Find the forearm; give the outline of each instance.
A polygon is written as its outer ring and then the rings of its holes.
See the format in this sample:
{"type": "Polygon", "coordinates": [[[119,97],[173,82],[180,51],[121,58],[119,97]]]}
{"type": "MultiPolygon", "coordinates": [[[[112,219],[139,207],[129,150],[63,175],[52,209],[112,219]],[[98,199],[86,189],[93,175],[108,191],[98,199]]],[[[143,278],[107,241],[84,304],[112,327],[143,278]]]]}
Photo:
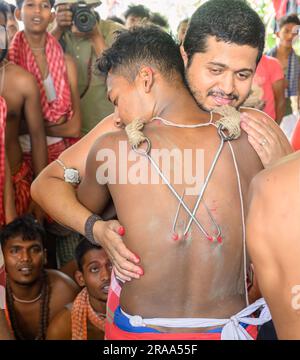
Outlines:
{"type": "Polygon", "coordinates": [[[48,162],[47,144],[46,141],[45,137],[33,137],[31,138],[32,150],[32,158],[34,177],[35,177],[47,166],[48,162]]]}
{"type": "Polygon", "coordinates": [[[31,187],[31,193],[32,197],[44,210],[47,213],[56,221],[84,235],[84,226],[87,219],[92,213],[77,201],[76,190],[71,184],[67,183],[62,179],[53,177],[44,179],[43,177],[38,177],[33,183],[31,187]]]}
{"type": "Polygon", "coordinates": [[[51,35],[53,36],[59,41],[61,37],[62,36],[64,31],[56,24],[51,31],[51,35]]]}
{"type": "Polygon", "coordinates": [[[0,310],[0,340],[12,340],[14,339],[12,335],[8,325],[5,317],[5,313],[4,310],[0,310]]]}
{"type": "Polygon", "coordinates": [[[7,158],[5,158],[5,175],[4,196],[4,207],[5,219],[6,223],[8,223],[14,220],[17,216],[17,214],[15,206],[15,196],[11,178],[11,174],[7,158]]]}
{"type": "Polygon", "coordinates": [[[102,53],[107,47],[107,46],[103,37],[102,34],[96,34],[98,35],[94,36],[91,38],[93,47],[96,54],[99,57],[102,53]]]}
{"type": "Polygon", "coordinates": [[[46,126],[46,134],[47,136],[58,137],[72,137],[76,138],[81,136],[81,132],[79,127],[78,126],[74,126],[73,122],[70,122],[71,120],[59,125],[46,126]]]}
{"type": "Polygon", "coordinates": [[[282,97],[284,98],[276,99],[275,101],[276,121],[279,126],[282,120],[285,115],[285,111],[286,103],[285,97],[282,97]]]}

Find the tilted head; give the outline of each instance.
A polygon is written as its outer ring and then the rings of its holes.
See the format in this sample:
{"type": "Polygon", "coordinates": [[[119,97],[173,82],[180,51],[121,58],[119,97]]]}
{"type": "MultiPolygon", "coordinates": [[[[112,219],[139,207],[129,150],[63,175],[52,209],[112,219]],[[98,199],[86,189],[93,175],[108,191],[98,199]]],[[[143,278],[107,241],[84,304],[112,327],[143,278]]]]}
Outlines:
{"type": "Polygon", "coordinates": [[[148,21],[150,18],[150,10],[144,6],[142,5],[130,5],[127,10],[124,14],[125,20],[125,24],[126,28],[130,28],[141,24],[148,21]]]}
{"type": "Polygon", "coordinates": [[[41,225],[30,215],[26,215],[18,218],[4,227],[0,235],[1,246],[2,248],[6,271],[10,279],[10,281],[20,285],[29,285],[33,284],[41,277],[43,268],[46,262],[46,250],[44,250],[45,232],[41,225]]]}
{"type": "Polygon", "coordinates": [[[75,250],[75,256],[76,260],[79,270],[75,272],[75,276],[77,283],[81,286],[86,286],[90,297],[94,298],[98,301],[106,301],[108,293],[110,281],[111,273],[111,264],[109,259],[104,249],[100,246],[96,246],[90,243],[87,239],[83,238],[83,239],[78,245],[75,250]]]}
{"type": "Polygon", "coordinates": [[[183,86],[184,78],[184,67],[178,46],[170,35],[158,27],[153,25],[145,27],[138,27],[119,32],[115,41],[110,48],[105,51],[98,62],[98,69],[107,76],[107,84],[108,98],[115,105],[115,110],[122,120],[126,125],[135,119],[150,120],[153,115],[153,109],[162,94],[159,94],[159,83],[171,84],[173,86],[183,86]]]}
{"type": "Polygon", "coordinates": [[[228,104],[237,107],[243,103],[249,94],[256,67],[262,55],[264,47],[265,28],[257,13],[247,5],[246,1],[238,0],[210,0],[198,8],[191,18],[184,40],[182,52],[186,68],[186,77],[190,88],[199,105],[208,112],[217,106],[228,104]]]}
{"type": "Polygon", "coordinates": [[[290,14],[279,19],[278,24],[279,31],[276,34],[279,39],[279,45],[283,47],[292,49],[293,42],[295,38],[298,34],[298,31],[300,26],[300,22],[299,18],[297,14],[290,14]]]}

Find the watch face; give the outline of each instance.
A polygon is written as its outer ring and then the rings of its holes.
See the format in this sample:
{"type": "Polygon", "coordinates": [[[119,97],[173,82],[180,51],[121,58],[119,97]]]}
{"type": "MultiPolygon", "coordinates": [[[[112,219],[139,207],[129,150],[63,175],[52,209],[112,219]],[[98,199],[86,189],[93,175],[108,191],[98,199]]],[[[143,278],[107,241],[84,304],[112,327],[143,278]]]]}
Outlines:
{"type": "Polygon", "coordinates": [[[66,168],[64,172],[64,178],[66,182],[78,184],[80,183],[80,179],[78,170],[70,168],[66,168]]]}

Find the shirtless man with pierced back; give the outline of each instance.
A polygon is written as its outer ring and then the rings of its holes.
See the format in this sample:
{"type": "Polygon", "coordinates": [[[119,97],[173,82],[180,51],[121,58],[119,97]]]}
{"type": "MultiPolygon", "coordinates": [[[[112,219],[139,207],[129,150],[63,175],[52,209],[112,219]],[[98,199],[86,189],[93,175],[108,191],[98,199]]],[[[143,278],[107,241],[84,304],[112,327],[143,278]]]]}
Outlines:
{"type": "MultiPolygon", "coordinates": [[[[248,142],[245,134],[231,144],[226,141],[221,149],[221,139],[215,126],[210,123],[210,114],[201,110],[184,84],[184,66],[177,46],[169,35],[154,27],[141,28],[123,32],[111,47],[104,53],[99,63],[99,69],[107,75],[108,95],[122,121],[122,125],[132,125],[132,119],[139,119],[145,124],[144,135],[151,141],[152,149],[177,150],[182,153],[187,148],[192,150],[192,168],[202,165],[195,161],[195,153],[200,147],[204,153],[203,174],[206,179],[213,163],[217,161],[207,182],[207,187],[190,228],[188,224],[191,216],[181,206],[173,233],[172,227],[179,201],[172,195],[171,188],[181,195],[189,186],[189,179],[184,178],[183,182],[175,185],[171,175],[170,189],[166,184],[152,184],[150,173],[151,165],[146,156],[140,156],[133,162],[131,146],[127,145],[128,175],[126,184],[120,182],[121,172],[118,151],[120,141],[127,141],[127,136],[124,130],[102,136],[96,141],[89,154],[86,167],[86,175],[78,190],[78,199],[92,212],[101,214],[111,196],[116,208],[118,219],[126,228],[124,239],[125,245],[134,252],[140,254],[144,273],[140,280],[133,280],[123,285],[119,306],[115,314],[113,327],[106,331],[106,339],[121,339],[178,338],[185,339],[220,338],[220,333],[210,333],[210,328],[216,329],[214,320],[208,320],[206,325],[202,325],[201,319],[229,319],[247,306],[245,286],[245,243],[243,239],[243,214],[242,197],[246,194],[249,183],[253,176],[262,169],[262,164],[248,142]],[[112,150],[116,156],[116,183],[107,179],[101,169],[106,160],[101,156],[101,150],[112,150]],[[130,320],[130,325],[124,325],[128,317],[138,315],[145,319],[158,318],[176,318],[177,325],[171,325],[163,321],[154,322],[145,327],[130,320]],[[142,184],[135,184],[131,176],[134,172],[131,167],[139,165],[146,181],[142,184]],[[230,145],[235,154],[239,170],[235,167],[230,145]],[[186,226],[189,230],[186,237],[182,234],[186,226]],[[219,148],[221,157],[216,157],[219,148]],[[195,319],[189,324],[189,318],[195,319]],[[237,178],[239,172],[240,184],[237,178]]],[[[257,48],[244,45],[243,50],[248,68],[254,71],[258,52],[257,48]]],[[[195,195],[184,196],[184,203],[192,212],[198,197],[198,187],[195,195]]],[[[238,337],[255,337],[256,327],[247,324],[238,337]]],[[[175,173],[177,164],[171,163],[171,174],[175,173]]],[[[219,118],[213,115],[213,121],[219,118]]]]}

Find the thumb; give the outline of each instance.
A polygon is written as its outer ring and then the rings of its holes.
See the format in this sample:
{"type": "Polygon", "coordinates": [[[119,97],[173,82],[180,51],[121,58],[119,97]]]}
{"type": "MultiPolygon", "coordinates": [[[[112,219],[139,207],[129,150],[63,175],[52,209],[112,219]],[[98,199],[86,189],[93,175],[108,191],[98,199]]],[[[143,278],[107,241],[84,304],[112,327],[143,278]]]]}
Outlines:
{"type": "Polygon", "coordinates": [[[113,220],[110,225],[110,229],[117,233],[118,235],[123,236],[125,235],[125,229],[117,220],[113,220]]]}

